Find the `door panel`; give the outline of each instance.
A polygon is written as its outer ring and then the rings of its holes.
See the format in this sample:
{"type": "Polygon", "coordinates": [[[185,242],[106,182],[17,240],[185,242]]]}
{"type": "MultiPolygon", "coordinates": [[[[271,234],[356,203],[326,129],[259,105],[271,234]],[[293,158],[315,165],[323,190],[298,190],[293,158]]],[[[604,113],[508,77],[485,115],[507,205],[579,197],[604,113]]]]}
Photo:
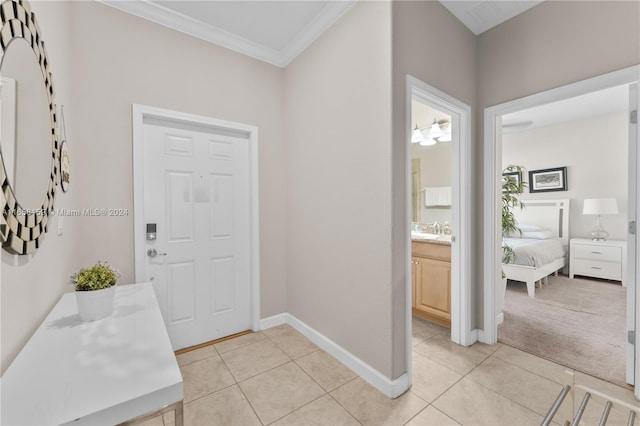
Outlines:
{"type": "Polygon", "coordinates": [[[170,303],[168,313],[168,324],[174,324],[180,322],[195,320],[195,309],[194,302],[196,295],[195,270],[195,266],[193,261],[190,262],[185,262],[175,263],[167,265],[168,275],[167,280],[170,296],[169,301],[170,303]]]}
{"type": "Polygon", "coordinates": [[[235,282],[234,275],[235,266],[233,257],[212,259],[211,265],[212,289],[212,298],[211,305],[213,314],[220,313],[232,310],[234,306],[235,294],[235,289],[232,284],[235,282]]]}
{"type": "Polygon", "coordinates": [[[233,215],[234,211],[233,200],[233,176],[227,175],[220,175],[212,174],[210,177],[211,197],[210,195],[212,205],[210,218],[211,224],[211,239],[222,238],[232,238],[233,228],[233,215]]]}
{"type": "Polygon", "coordinates": [[[170,242],[187,241],[192,241],[194,238],[194,223],[193,195],[192,174],[185,172],[173,172],[169,171],[166,175],[166,190],[168,222],[168,239],[170,242]]]}
{"type": "Polygon", "coordinates": [[[145,250],[156,249],[156,257],[146,256],[144,268],[145,279],[153,282],[174,349],[191,346],[246,330],[251,328],[250,255],[250,214],[249,151],[247,139],[219,135],[182,125],[177,128],[172,127],[170,122],[162,123],[153,122],[144,124],[144,222],[157,224],[156,241],[145,241],[145,250]]]}

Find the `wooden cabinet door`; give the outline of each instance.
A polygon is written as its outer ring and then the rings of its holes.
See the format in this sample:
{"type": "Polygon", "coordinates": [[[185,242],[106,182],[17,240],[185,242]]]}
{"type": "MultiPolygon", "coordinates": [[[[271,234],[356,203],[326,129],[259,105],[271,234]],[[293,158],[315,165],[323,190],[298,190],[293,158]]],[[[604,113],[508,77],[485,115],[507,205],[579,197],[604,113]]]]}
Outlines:
{"type": "Polygon", "coordinates": [[[415,308],[431,317],[441,324],[449,326],[451,317],[450,312],[451,301],[450,286],[451,267],[449,262],[431,259],[421,258],[414,258],[418,261],[416,267],[419,271],[416,275],[416,291],[415,308]]]}
{"type": "Polygon", "coordinates": [[[411,261],[411,267],[412,289],[412,308],[416,308],[416,290],[419,272],[419,268],[418,259],[416,258],[412,258],[411,261]]]}

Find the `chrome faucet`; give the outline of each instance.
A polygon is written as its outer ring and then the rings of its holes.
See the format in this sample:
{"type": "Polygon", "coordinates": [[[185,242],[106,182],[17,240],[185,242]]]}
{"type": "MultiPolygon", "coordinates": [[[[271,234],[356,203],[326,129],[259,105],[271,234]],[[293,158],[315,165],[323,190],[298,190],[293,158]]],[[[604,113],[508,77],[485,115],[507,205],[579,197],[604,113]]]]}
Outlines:
{"type": "Polygon", "coordinates": [[[445,235],[450,235],[451,233],[451,227],[447,220],[445,222],[442,227],[442,234],[445,235]]]}
{"type": "Polygon", "coordinates": [[[433,226],[434,228],[434,233],[437,234],[441,234],[441,225],[436,221],[433,226]]]}

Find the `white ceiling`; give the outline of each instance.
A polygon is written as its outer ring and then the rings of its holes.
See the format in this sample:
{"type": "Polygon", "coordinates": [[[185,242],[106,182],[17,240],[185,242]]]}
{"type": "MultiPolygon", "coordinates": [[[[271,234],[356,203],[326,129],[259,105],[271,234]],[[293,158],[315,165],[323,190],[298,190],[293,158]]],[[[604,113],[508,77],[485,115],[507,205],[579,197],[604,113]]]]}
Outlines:
{"type": "Polygon", "coordinates": [[[486,0],[482,1],[441,0],[440,3],[444,6],[463,23],[476,35],[480,34],[485,31],[533,7],[542,2],[542,0],[534,1],[516,0],[504,1],[506,0],[490,1],[486,0]]]}
{"type": "Polygon", "coordinates": [[[315,40],[355,4],[357,0],[323,1],[312,0],[308,1],[197,1],[183,0],[177,1],[139,0],[135,1],[97,0],[104,4],[166,26],[277,66],[284,67],[315,40]]]}
{"type": "Polygon", "coordinates": [[[609,113],[629,111],[629,90],[627,84],[609,89],[603,90],[580,96],[504,115],[503,120],[503,133],[509,133],[552,125],[560,123],[593,117],[609,113]]]}

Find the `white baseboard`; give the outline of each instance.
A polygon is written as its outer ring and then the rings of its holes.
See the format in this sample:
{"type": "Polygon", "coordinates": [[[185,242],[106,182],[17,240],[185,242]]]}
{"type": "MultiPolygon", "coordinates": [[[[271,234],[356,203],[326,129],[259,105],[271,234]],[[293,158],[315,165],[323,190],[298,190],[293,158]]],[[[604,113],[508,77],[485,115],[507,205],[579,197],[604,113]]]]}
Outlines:
{"type": "Polygon", "coordinates": [[[487,343],[485,340],[484,335],[484,331],[480,329],[479,329],[472,330],[477,333],[477,340],[482,343],[487,343]]]}
{"type": "Polygon", "coordinates": [[[288,313],[284,313],[261,320],[261,329],[269,328],[275,326],[286,323],[295,329],[332,356],[359,375],[363,379],[390,398],[395,398],[406,392],[410,386],[410,379],[407,372],[394,380],[387,377],[345,349],[292,315],[288,313]]]}
{"type": "Polygon", "coordinates": [[[497,325],[501,324],[504,320],[504,314],[502,311],[501,313],[497,315],[496,321],[496,325],[497,325]]]}
{"type": "Polygon", "coordinates": [[[287,315],[286,313],[282,313],[270,317],[264,318],[260,320],[260,330],[262,330],[270,328],[287,323],[286,317],[287,315]]]}
{"type": "Polygon", "coordinates": [[[479,339],[479,332],[482,330],[474,329],[467,333],[467,335],[465,341],[460,343],[463,346],[470,346],[477,342],[479,339]]]}

